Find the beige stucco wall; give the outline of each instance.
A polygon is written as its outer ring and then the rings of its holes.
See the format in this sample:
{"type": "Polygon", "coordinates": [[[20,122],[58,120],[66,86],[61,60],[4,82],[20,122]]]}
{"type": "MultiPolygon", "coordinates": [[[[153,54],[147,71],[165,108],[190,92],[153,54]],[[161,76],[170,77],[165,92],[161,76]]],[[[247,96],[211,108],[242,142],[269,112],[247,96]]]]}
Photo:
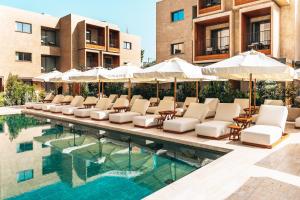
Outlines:
{"type": "Polygon", "coordinates": [[[186,60],[190,62],[193,60],[192,51],[193,40],[192,35],[193,28],[192,17],[192,6],[196,6],[198,1],[196,0],[164,0],[157,2],[156,7],[157,18],[156,19],[156,45],[157,63],[172,57],[171,53],[171,44],[184,42],[184,53],[176,56],[186,60]],[[171,12],[176,11],[184,8],[185,19],[184,20],[172,23],[171,20],[171,12]]]}
{"type": "Polygon", "coordinates": [[[52,55],[60,55],[60,48],[41,46],[41,26],[53,28],[59,28],[58,23],[58,18],[47,15],[29,12],[13,8],[2,6],[0,6],[0,19],[2,27],[0,33],[0,42],[1,46],[0,51],[0,75],[6,79],[10,72],[14,74],[18,75],[23,78],[31,78],[40,75],[41,71],[41,54],[52,55]],[[32,24],[32,34],[16,32],[16,21],[32,24]],[[16,51],[32,53],[32,62],[21,62],[15,60],[15,55],[16,51]]]}
{"type": "Polygon", "coordinates": [[[121,33],[120,39],[121,41],[120,48],[120,54],[122,55],[120,60],[120,64],[122,65],[125,63],[132,63],[132,64],[137,66],[141,66],[141,38],[137,36],[128,34],[126,33],[121,33]],[[123,43],[125,42],[131,42],[132,44],[132,48],[131,50],[125,49],[123,47],[123,43]]]}

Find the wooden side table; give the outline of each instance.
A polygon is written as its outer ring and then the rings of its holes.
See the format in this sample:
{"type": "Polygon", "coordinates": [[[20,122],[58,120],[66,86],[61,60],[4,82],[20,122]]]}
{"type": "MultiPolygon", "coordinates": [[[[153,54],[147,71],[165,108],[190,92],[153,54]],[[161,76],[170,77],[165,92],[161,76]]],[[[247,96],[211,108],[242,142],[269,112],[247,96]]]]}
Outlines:
{"type": "Polygon", "coordinates": [[[233,119],[236,124],[242,128],[242,130],[247,128],[250,127],[250,126],[252,122],[252,117],[237,117],[233,119]]]}
{"type": "Polygon", "coordinates": [[[129,107],[127,106],[121,106],[119,107],[114,107],[112,108],[116,111],[114,112],[120,113],[121,112],[125,112],[129,110],[129,107]]]}
{"type": "Polygon", "coordinates": [[[240,140],[240,135],[242,128],[240,126],[236,125],[231,125],[227,128],[230,128],[229,139],[229,140],[238,141],[240,140]]]}
{"type": "Polygon", "coordinates": [[[92,108],[96,106],[96,103],[84,103],[84,107],[87,108],[92,108]]]}
{"type": "Polygon", "coordinates": [[[250,112],[250,108],[245,108],[244,110],[246,114],[246,116],[251,116],[257,113],[258,112],[258,108],[256,106],[255,109],[253,105],[251,108],[251,114],[250,112]]]}
{"type": "Polygon", "coordinates": [[[176,111],[172,110],[173,111],[169,110],[171,111],[161,111],[158,113],[162,116],[156,118],[159,130],[160,129],[162,129],[163,123],[163,122],[167,120],[174,119],[175,117],[176,111]]]}

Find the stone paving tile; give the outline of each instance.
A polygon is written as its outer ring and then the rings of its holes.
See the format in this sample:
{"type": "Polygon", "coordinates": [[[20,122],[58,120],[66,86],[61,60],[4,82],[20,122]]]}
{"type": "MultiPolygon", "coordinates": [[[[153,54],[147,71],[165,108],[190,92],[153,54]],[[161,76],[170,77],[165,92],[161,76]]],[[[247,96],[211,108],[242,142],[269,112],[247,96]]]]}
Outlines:
{"type": "Polygon", "coordinates": [[[270,200],[295,199],[299,199],[300,197],[300,188],[293,185],[282,182],[269,178],[262,177],[258,178],[251,177],[249,180],[234,193],[229,197],[228,196],[227,200],[270,200]]]}
{"type": "Polygon", "coordinates": [[[300,176],[300,144],[290,144],[274,152],[268,156],[257,163],[256,164],[256,165],[274,170],[275,170],[287,173],[298,176],[300,176]]]}

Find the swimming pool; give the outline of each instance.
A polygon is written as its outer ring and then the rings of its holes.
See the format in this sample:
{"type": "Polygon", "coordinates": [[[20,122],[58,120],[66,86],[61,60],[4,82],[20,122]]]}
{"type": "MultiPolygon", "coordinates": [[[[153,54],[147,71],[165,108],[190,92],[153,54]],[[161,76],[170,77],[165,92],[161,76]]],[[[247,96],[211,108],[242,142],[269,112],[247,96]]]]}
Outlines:
{"type": "Polygon", "coordinates": [[[90,127],[26,115],[8,115],[0,118],[0,199],[85,199],[140,199],[166,186],[203,166],[224,155],[224,153],[202,149],[134,136],[118,132],[90,127]]]}

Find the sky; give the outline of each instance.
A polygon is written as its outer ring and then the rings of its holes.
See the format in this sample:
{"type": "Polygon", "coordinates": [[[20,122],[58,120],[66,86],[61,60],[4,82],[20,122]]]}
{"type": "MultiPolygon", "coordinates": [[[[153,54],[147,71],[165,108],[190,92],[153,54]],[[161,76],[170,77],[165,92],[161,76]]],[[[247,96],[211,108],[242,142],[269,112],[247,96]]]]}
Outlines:
{"type": "Polygon", "coordinates": [[[145,51],[145,61],[149,58],[152,60],[155,59],[155,47],[156,33],[155,29],[156,23],[155,15],[156,7],[155,9],[156,0],[0,0],[0,4],[40,13],[43,13],[58,17],[61,17],[71,13],[103,21],[106,21],[118,25],[124,33],[127,29],[129,33],[141,36],[142,40],[142,47],[145,51]]]}

